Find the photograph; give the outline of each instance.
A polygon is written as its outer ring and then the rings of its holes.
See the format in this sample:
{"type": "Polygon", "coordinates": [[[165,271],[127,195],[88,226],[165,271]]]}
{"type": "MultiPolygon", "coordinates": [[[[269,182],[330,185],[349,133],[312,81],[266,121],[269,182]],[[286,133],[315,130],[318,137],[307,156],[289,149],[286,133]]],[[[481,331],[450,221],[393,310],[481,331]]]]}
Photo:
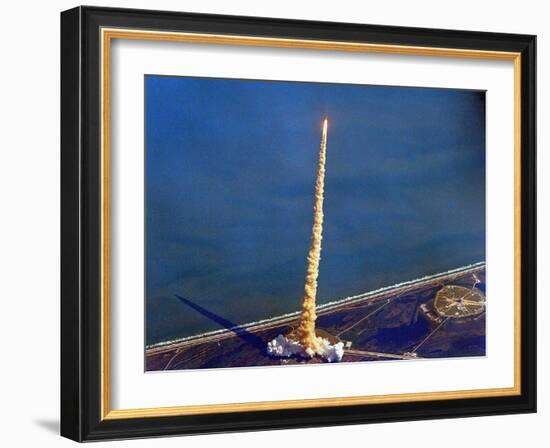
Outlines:
{"type": "Polygon", "coordinates": [[[381,361],[420,362],[425,358],[486,357],[486,316],[488,299],[485,288],[486,214],[486,94],[484,90],[176,76],[148,74],[144,76],[145,180],[145,298],[145,323],[145,371],[261,367],[381,361]]]}

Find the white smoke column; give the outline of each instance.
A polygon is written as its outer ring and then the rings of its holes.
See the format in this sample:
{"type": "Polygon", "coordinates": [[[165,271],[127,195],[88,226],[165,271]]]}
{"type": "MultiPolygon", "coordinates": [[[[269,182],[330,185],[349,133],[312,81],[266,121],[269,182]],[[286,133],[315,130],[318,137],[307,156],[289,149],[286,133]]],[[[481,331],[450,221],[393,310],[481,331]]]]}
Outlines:
{"type": "Polygon", "coordinates": [[[315,328],[316,316],[316,306],[317,282],[319,271],[323,225],[323,210],[324,188],[327,136],[327,118],[324,119],[319,155],[319,160],[315,190],[314,211],[314,215],[310,245],[309,251],[307,259],[308,263],[300,324],[297,335],[300,343],[306,350],[312,354],[321,352],[320,342],[316,335],[315,328]]]}

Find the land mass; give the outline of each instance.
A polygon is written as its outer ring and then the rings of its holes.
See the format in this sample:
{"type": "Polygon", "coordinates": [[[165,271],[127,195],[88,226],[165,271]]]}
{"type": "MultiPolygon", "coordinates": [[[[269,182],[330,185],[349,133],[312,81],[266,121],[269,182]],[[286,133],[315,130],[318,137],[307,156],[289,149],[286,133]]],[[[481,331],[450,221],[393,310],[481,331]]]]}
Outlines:
{"type": "MultiPolygon", "coordinates": [[[[329,335],[334,341],[341,340],[346,345],[342,362],[374,361],[404,359],[485,356],[485,262],[469,266],[333,302],[318,307],[317,330],[323,335],[329,335]],[[433,305],[440,291],[440,297],[453,312],[442,312],[440,307],[433,305]],[[455,291],[465,291],[464,298],[455,291]],[[475,296],[477,302],[474,307],[471,300],[475,296]]],[[[258,322],[237,326],[186,298],[175,296],[189,308],[189,312],[196,312],[220,325],[220,330],[184,339],[156,344],[145,348],[146,371],[234,367],[269,366],[320,363],[321,359],[277,358],[270,357],[266,351],[267,343],[280,334],[286,335],[294,331],[300,321],[298,312],[258,322]]]]}

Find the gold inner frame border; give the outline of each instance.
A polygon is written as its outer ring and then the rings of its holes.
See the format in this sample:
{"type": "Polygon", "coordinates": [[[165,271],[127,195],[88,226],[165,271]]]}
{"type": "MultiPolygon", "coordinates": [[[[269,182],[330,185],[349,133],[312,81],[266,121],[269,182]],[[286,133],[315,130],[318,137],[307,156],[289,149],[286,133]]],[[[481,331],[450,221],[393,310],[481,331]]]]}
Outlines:
{"type": "Polygon", "coordinates": [[[101,330],[100,346],[101,366],[100,376],[101,396],[101,420],[126,419],[258,411],[295,409],[374,404],[416,402],[440,400],[512,396],[521,394],[521,178],[521,53],[451,48],[428,47],[282,38],[273,38],[246,36],[154,31],[133,29],[102,28],[100,37],[101,89],[101,177],[100,181],[101,189],[101,330]],[[217,404],[125,409],[111,409],[110,328],[110,130],[111,123],[110,110],[110,83],[111,43],[113,39],[121,39],[264,47],[376,53],[421,56],[448,57],[513,61],[514,65],[514,387],[500,388],[362,396],[217,404]]]}

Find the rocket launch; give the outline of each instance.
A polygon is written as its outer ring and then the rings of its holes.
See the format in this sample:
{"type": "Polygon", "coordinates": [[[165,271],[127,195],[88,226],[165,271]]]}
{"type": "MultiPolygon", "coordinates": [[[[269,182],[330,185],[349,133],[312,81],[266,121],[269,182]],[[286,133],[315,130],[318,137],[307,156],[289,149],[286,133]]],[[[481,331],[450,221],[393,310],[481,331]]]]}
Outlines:
{"type": "Polygon", "coordinates": [[[311,239],[307,262],[308,262],[300,323],[297,334],[301,345],[308,351],[315,353],[319,353],[319,342],[315,332],[316,308],[317,281],[319,274],[319,268],[323,227],[323,217],[324,183],[326,158],[327,136],[327,128],[328,122],[326,117],[323,126],[319,154],[319,158],[316,183],[315,188],[314,205],[313,209],[314,213],[311,239]]]}
{"type": "Polygon", "coordinates": [[[307,268],[302,307],[298,328],[287,336],[279,335],[267,344],[267,354],[276,357],[289,357],[294,356],[311,358],[317,355],[329,362],[339,362],[344,354],[344,344],[340,341],[333,345],[327,338],[316,335],[316,302],[323,227],[323,217],[324,185],[326,157],[328,121],[325,117],[323,124],[315,189],[313,210],[314,214],[310,244],[307,260],[307,268]]]}

